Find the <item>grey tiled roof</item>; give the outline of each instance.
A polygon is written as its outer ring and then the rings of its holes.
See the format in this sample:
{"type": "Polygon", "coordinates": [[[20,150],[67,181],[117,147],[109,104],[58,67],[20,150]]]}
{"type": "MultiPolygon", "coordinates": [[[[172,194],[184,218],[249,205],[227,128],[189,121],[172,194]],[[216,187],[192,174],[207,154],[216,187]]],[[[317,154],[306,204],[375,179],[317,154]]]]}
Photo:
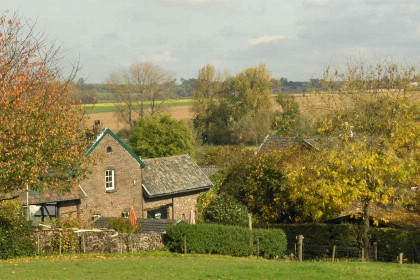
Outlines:
{"type": "MultiPolygon", "coordinates": [[[[55,202],[76,200],[83,198],[86,196],[82,189],[79,187],[74,187],[67,191],[51,190],[46,190],[42,192],[34,191],[29,191],[29,204],[38,204],[55,202]]],[[[24,205],[26,205],[26,191],[20,191],[12,194],[14,195],[18,195],[18,200],[24,205]]]]}
{"type": "Polygon", "coordinates": [[[211,188],[213,184],[197,164],[193,161],[189,155],[176,156],[143,160],[146,165],[144,170],[143,181],[144,192],[147,197],[156,197],[179,193],[182,193],[211,188]]]}
{"type": "Polygon", "coordinates": [[[313,139],[307,138],[300,138],[292,136],[292,137],[283,136],[275,135],[267,135],[258,150],[259,153],[270,152],[268,151],[278,150],[282,150],[299,144],[303,144],[305,146],[309,148],[314,148],[314,143],[313,139]]]}
{"type": "Polygon", "coordinates": [[[177,222],[176,220],[168,219],[141,219],[136,222],[141,226],[141,232],[155,232],[162,233],[166,232],[166,227],[177,222]]]}
{"type": "MultiPolygon", "coordinates": [[[[137,222],[141,229],[141,232],[153,232],[164,233],[166,229],[167,226],[177,223],[177,221],[176,220],[168,219],[138,219],[137,222]]],[[[100,217],[93,221],[94,222],[90,225],[94,228],[102,229],[107,228],[109,221],[114,218],[106,217],[100,217]]]]}

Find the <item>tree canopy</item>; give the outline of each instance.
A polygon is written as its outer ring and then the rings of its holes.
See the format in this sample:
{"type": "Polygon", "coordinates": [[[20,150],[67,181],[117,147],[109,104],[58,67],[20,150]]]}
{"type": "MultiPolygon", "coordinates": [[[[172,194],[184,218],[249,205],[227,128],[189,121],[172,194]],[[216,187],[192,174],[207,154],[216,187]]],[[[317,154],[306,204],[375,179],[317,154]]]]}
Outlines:
{"type": "Polygon", "coordinates": [[[118,72],[111,73],[107,79],[107,83],[112,90],[116,95],[117,102],[116,104],[118,111],[120,117],[133,129],[137,118],[143,116],[148,112],[152,115],[158,112],[165,100],[174,95],[175,91],[173,84],[174,79],[173,74],[159,66],[149,63],[132,63],[129,67],[118,72]],[[150,102],[146,106],[146,101],[150,102]]]}
{"type": "Polygon", "coordinates": [[[308,209],[314,206],[311,210],[318,219],[328,214],[331,209],[341,210],[356,201],[362,203],[365,229],[365,245],[367,246],[367,235],[370,220],[369,207],[371,203],[386,205],[393,201],[396,194],[404,193],[406,189],[415,185],[419,175],[420,121],[418,117],[420,113],[418,104],[415,100],[414,85],[418,76],[414,68],[402,66],[391,61],[385,61],[372,66],[361,62],[349,63],[345,72],[327,69],[324,82],[328,91],[320,94],[324,102],[323,110],[327,109],[326,113],[317,117],[315,125],[318,133],[319,155],[312,159],[308,158],[296,164],[288,174],[288,181],[296,190],[295,194],[306,197],[308,209]]]}
{"type": "Polygon", "coordinates": [[[255,67],[246,69],[234,77],[228,77],[222,78],[222,75],[216,72],[213,66],[208,65],[200,70],[197,82],[197,86],[193,93],[194,104],[193,105],[193,110],[195,114],[194,125],[204,143],[217,144],[248,143],[259,143],[271,128],[271,110],[273,103],[271,99],[271,80],[269,71],[264,64],[255,67]]]}
{"type": "Polygon", "coordinates": [[[183,121],[178,121],[167,115],[161,116],[146,116],[139,119],[129,138],[132,149],[138,155],[147,158],[163,157],[168,156],[184,154],[192,154],[194,151],[194,139],[192,129],[183,121]]]}
{"type": "Polygon", "coordinates": [[[43,35],[38,36],[33,25],[29,25],[14,15],[6,13],[0,16],[0,194],[24,189],[27,184],[34,190],[75,185],[86,171],[86,159],[84,155],[86,147],[86,140],[83,119],[78,106],[73,106],[69,95],[70,89],[70,80],[74,77],[75,71],[66,79],[62,78],[57,58],[58,49],[48,45],[43,35]]]}

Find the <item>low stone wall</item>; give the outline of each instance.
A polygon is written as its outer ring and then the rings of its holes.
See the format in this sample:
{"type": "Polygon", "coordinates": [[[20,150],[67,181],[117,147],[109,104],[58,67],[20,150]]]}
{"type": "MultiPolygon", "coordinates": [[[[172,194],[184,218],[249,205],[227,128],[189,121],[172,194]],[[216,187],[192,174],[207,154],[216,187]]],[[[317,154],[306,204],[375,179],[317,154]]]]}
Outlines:
{"type": "Polygon", "coordinates": [[[37,245],[37,249],[38,253],[48,254],[61,253],[112,253],[117,252],[121,253],[154,250],[158,250],[164,247],[162,234],[156,233],[119,233],[113,230],[85,230],[63,229],[39,230],[34,233],[34,238],[37,245]]]}

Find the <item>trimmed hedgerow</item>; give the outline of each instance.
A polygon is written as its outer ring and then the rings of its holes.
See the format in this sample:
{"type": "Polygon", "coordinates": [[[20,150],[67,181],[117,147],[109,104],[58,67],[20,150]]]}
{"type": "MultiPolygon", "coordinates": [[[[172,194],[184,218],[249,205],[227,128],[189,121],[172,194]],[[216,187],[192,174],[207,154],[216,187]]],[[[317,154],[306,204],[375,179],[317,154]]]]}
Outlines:
{"type": "Polygon", "coordinates": [[[166,246],[170,251],[183,253],[183,248],[184,236],[186,236],[187,242],[187,251],[192,253],[207,254],[218,254],[236,256],[248,256],[255,253],[255,241],[258,237],[260,241],[260,254],[266,258],[278,258],[283,257],[286,249],[286,237],[283,231],[278,229],[258,229],[250,232],[246,227],[218,225],[214,224],[203,224],[191,225],[184,223],[169,226],[166,230],[167,235],[166,246]]]}

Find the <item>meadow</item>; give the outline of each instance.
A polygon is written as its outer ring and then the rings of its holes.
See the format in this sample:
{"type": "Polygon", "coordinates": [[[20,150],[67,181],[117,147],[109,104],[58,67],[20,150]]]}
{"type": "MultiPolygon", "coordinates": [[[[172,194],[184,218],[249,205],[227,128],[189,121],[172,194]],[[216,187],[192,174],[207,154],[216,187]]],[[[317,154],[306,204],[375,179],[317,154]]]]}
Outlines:
{"type": "MultiPolygon", "coordinates": [[[[95,114],[96,113],[104,113],[115,112],[117,111],[117,107],[118,105],[122,105],[122,103],[98,103],[94,104],[85,104],[81,107],[85,109],[87,113],[95,114]]],[[[192,99],[170,99],[172,100],[167,100],[163,102],[160,106],[165,107],[171,107],[184,106],[191,105],[192,101],[192,99]]],[[[144,102],[145,108],[150,108],[151,101],[146,101],[144,102]]],[[[157,101],[158,103],[161,101],[157,101]]]]}
{"type": "Polygon", "coordinates": [[[325,279],[420,279],[420,266],[416,264],[406,264],[363,262],[306,262],[302,263],[251,258],[239,258],[224,256],[202,255],[187,255],[175,254],[163,251],[156,252],[133,253],[122,255],[115,254],[93,255],[68,255],[14,259],[0,262],[0,279],[288,279],[311,280],[325,279]]]}

